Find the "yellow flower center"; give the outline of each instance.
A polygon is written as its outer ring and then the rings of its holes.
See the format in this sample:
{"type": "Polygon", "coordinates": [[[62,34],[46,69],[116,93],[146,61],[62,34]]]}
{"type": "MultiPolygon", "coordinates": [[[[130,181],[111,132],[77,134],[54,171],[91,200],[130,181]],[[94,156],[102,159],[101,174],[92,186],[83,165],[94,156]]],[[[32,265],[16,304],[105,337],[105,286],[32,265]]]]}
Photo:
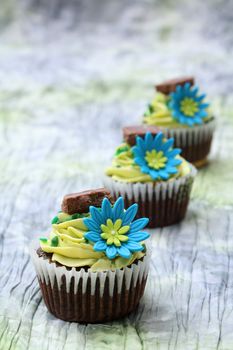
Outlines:
{"type": "Polygon", "coordinates": [[[150,167],[157,170],[165,167],[166,161],[167,161],[167,157],[165,157],[163,152],[161,151],[157,152],[156,150],[151,150],[153,151],[147,151],[146,154],[145,159],[150,167]]]}
{"type": "Polygon", "coordinates": [[[186,97],[181,101],[180,105],[180,109],[183,114],[190,117],[193,117],[198,110],[198,103],[194,100],[192,98],[186,97]]]}
{"type": "Polygon", "coordinates": [[[106,225],[102,224],[101,227],[102,232],[101,235],[102,238],[107,241],[107,245],[111,245],[113,244],[118,247],[121,246],[121,242],[125,242],[129,239],[127,235],[124,235],[129,231],[130,227],[131,226],[122,226],[122,219],[118,219],[113,223],[112,219],[108,219],[106,223],[106,225]]]}

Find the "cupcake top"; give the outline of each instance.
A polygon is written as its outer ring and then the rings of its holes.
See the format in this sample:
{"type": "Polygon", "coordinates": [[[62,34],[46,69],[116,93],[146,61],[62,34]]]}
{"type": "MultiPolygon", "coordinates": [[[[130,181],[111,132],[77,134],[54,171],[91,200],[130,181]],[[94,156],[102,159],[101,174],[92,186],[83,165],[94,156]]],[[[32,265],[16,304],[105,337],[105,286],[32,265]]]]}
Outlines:
{"type": "Polygon", "coordinates": [[[134,183],[138,182],[145,183],[167,181],[184,176],[190,173],[190,164],[181,157],[179,155],[181,150],[177,148],[173,148],[174,140],[173,138],[165,139],[164,134],[154,127],[149,127],[141,126],[139,127],[127,127],[123,129],[124,137],[124,142],[116,150],[111,166],[106,169],[106,175],[111,177],[115,180],[123,182],[129,182],[134,183]]]}
{"type": "Polygon", "coordinates": [[[134,261],[142,258],[145,254],[146,250],[144,242],[149,236],[148,232],[141,231],[147,225],[149,220],[146,218],[142,218],[135,220],[138,208],[138,204],[133,204],[126,211],[124,208],[124,202],[121,196],[114,204],[108,191],[104,189],[98,189],[78,193],[65,196],[62,205],[62,210],[52,221],[52,229],[48,238],[40,238],[40,247],[44,252],[52,254],[51,260],[67,267],[88,267],[92,271],[103,271],[119,269],[131,265],[134,261]]]}
{"type": "Polygon", "coordinates": [[[205,99],[206,95],[199,92],[198,86],[194,85],[194,77],[185,77],[183,78],[173,79],[164,82],[156,86],[157,93],[152,101],[148,106],[146,111],[144,114],[144,124],[155,125],[164,128],[184,128],[193,127],[197,125],[202,125],[213,119],[213,118],[209,109],[209,103],[206,103],[205,99]]]}

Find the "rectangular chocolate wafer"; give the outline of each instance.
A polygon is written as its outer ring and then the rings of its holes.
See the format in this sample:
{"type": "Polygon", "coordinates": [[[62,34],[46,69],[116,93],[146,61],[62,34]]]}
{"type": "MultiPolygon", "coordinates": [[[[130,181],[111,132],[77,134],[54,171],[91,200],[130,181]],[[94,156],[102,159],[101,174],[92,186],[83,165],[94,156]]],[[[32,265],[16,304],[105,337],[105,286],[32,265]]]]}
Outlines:
{"type": "Polygon", "coordinates": [[[145,136],[146,133],[149,132],[154,136],[158,134],[161,130],[158,128],[154,126],[141,125],[139,126],[127,126],[123,128],[123,133],[124,141],[128,143],[129,145],[134,146],[136,143],[136,137],[138,136],[142,137],[145,136]]]}
{"type": "Polygon", "coordinates": [[[177,85],[182,85],[182,86],[186,83],[190,83],[191,86],[195,85],[194,84],[194,77],[190,76],[186,76],[188,77],[183,77],[167,80],[161,83],[156,85],[155,87],[157,91],[167,95],[168,94],[175,91],[177,85]]]}
{"type": "Polygon", "coordinates": [[[101,207],[102,202],[105,197],[109,199],[112,203],[112,198],[110,193],[107,189],[103,188],[101,188],[97,189],[89,190],[77,193],[69,194],[65,195],[63,199],[61,207],[63,212],[64,212],[71,215],[71,214],[80,213],[87,213],[89,210],[89,206],[92,206],[101,207]]]}

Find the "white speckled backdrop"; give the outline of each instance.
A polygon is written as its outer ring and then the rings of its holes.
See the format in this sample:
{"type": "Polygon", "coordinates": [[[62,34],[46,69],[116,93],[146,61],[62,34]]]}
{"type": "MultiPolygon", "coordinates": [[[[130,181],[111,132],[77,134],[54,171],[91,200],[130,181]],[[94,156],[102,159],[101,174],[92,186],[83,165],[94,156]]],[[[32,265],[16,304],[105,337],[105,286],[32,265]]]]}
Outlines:
{"type": "Polygon", "coordinates": [[[138,349],[233,350],[233,187],[232,182],[233,160],[233,3],[229,0],[195,1],[117,0],[0,0],[0,190],[0,350],[46,350],[138,349]],[[186,219],[179,225],[152,231],[153,257],[147,289],[138,311],[121,321],[101,325],[81,325],[63,322],[50,315],[44,305],[28,252],[28,242],[48,231],[51,219],[59,208],[62,197],[65,193],[100,185],[103,169],[109,162],[114,149],[121,139],[121,126],[139,121],[144,107],[154,94],[153,85],[162,79],[181,74],[194,74],[212,102],[218,123],[209,166],[200,171],[192,195],[193,199],[186,219]]]}

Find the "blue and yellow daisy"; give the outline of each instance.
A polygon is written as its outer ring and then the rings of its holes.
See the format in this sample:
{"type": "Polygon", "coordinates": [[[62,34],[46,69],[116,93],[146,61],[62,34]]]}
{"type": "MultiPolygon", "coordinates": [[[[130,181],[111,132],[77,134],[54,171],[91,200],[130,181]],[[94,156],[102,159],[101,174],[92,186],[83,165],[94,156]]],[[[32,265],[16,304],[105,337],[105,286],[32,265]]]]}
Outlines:
{"type": "Polygon", "coordinates": [[[128,259],[132,256],[132,253],[144,250],[142,242],[149,237],[148,233],[141,230],[148,224],[149,220],[148,218],[141,218],[134,221],[136,215],[138,210],[138,205],[136,204],[131,205],[126,211],[124,208],[124,200],[120,196],[113,206],[107,198],[103,200],[101,208],[97,208],[93,206],[90,206],[90,218],[85,218],[84,223],[89,230],[85,235],[86,239],[94,243],[93,249],[100,252],[104,252],[110,260],[118,256],[128,259]]]}
{"type": "Polygon", "coordinates": [[[168,105],[172,112],[172,114],[175,120],[182,124],[189,125],[187,126],[199,125],[203,123],[203,118],[208,117],[207,109],[209,105],[208,103],[204,103],[205,95],[206,94],[198,95],[198,87],[191,87],[190,83],[186,83],[184,86],[178,85],[175,91],[170,94],[170,100],[168,105]]]}
{"type": "Polygon", "coordinates": [[[150,132],[147,132],[144,138],[138,136],[136,139],[136,145],[132,149],[134,156],[134,161],[140,168],[142,173],[149,174],[153,180],[166,180],[172,175],[178,172],[177,166],[181,164],[182,160],[176,157],[181,153],[181,149],[177,148],[173,149],[174,139],[172,138],[165,140],[162,132],[158,133],[154,138],[150,132]]]}

